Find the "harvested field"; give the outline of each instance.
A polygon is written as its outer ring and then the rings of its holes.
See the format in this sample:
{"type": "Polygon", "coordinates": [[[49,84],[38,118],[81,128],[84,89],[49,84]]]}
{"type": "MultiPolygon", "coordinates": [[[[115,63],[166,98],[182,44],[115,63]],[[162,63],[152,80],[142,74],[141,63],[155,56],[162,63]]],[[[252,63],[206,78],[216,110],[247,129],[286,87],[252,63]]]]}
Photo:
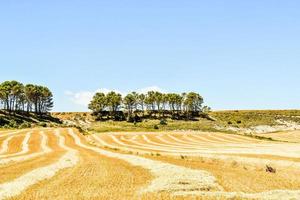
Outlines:
{"type": "Polygon", "coordinates": [[[0,132],[0,199],[157,199],[288,199],[300,197],[300,179],[294,174],[299,174],[300,170],[299,147],[296,143],[288,143],[258,140],[248,137],[218,133],[203,133],[197,132],[183,133],[179,132],[169,133],[120,133],[96,134],[85,136],[73,129],[56,128],[58,129],[36,129],[21,131],[12,131],[0,132]],[[264,170],[266,164],[275,168],[277,173],[268,173],[264,170]]]}
{"type": "Polygon", "coordinates": [[[278,132],[273,133],[259,134],[261,136],[270,137],[274,139],[279,140],[286,141],[294,143],[294,142],[299,143],[300,143],[300,132],[299,130],[295,130],[295,131],[278,132]]]}
{"type": "MultiPolygon", "coordinates": [[[[188,133],[176,132],[168,132],[164,133],[123,133],[95,134],[88,137],[99,146],[105,147],[120,152],[135,154],[144,157],[163,162],[194,169],[200,170],[204,170],[216,178],[218,183],[221,188],[221,193],[215,192],[215,195],[227,198],[232,197],[253,198],[255,197],[262,198],[265,194],[267,199],[273,196],[265,192],[273,191],[270,193],[275,194],[275,198],[279,198],[280,192],[276,194],[275,191],[284,190],[283,194],[289,194],[288,190],[298,190],[300,187],[300,178],[293,176],[300,173],[300,149],[299,144],[293,143],[279,142],[260,140],[254,138],[238,135],[218,133],[190,132],[188,133]],[[267,164],[277,169],[277,173],[266,173],[265,169],[267,164]],[[244,192],[242,194],[235,192],[244,192]]],[[[211,196],[214,192],[204,194],[196,189],[187,187],[185,192],[176,190],[170,192],[177,195],[192,194],[206,197],[211,196]]],[[[162,190],[157,189],[157,191],[162,192],[162,190]]]]}

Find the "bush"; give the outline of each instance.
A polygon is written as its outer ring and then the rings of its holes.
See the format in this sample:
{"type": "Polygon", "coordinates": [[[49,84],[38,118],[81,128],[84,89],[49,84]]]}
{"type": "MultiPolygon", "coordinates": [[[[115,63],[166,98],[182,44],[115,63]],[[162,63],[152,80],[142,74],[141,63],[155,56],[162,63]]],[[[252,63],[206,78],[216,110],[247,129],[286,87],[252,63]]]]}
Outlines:
{"type": "Polygon", "coordinates": [[[43,127],[47,127],[47,124],[45,122],[41,122],[37,125],[43,127]]]}
{"type": "Polygon", "coordinates": [[[15,120],[11,120],[8,125],[9,127],[13,128],[17,128],[18,126],[17,122],[15,120]]]}
{"type": "Polygon", "coordinates": [[[0,126],[2,126],[6,124],[7,124],[7,122],[4,118],[3,120],[3,117],[0,117],[0,126]]]}
{"type": "Polygon", "coordinates": [[[167,120],[165,119],[161,119],[160,121],[160,125],[167,125],[167,120]]]}
{"type": "Polygon", "coordinates": [[[2,127],[5,129],[10,129],[11,127],[7,124],[6,124],[2,127]]]}
{"type": "Polygon", "coordinates": [[[31,127],[31,124],[27,122],[22,123],[19,127],[20,129],[29,128],[31,127]]]}
{"type": "Polygon", "coordinates": [[[158,125],[154,125],[153,129],[154,128],[155,129],[159,129],[158,125]]]}

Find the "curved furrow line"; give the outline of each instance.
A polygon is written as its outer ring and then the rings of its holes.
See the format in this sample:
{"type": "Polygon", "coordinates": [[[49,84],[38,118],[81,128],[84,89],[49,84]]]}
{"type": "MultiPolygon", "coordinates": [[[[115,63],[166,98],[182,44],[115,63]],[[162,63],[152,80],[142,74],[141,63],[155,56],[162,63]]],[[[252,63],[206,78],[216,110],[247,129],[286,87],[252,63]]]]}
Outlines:
{"type": "Polygon", "coordinates": [[[220,142],[213,140],[215,139],[210,139],[206,137],[208,136],[201,134],[202,135],[198,134],[193,134],[192,137],[197,139],[195,140],[197,141],[206,142],[210,144],[219,145],[220,145],[220,142]]]}
{"type": "Polygon", "coordinates": [[[27,132],[23,141],[21,145],[22,146],[21,151],[16,153],[10,154],[0,155],[0,159],[3,158],[11,157],[16,156],[17,156],[28,153],[29,151],[29,145],[28,143],[30,139],[32,132],[27,132]]]}
{"type": "Polygon", "coordinates": [[[206,144],[215,145],[217,144],[213,144],[199,140],[198,138],[194,138],[193,135],[195,134],[184,134],[182,137],[183,139],[188,141],[189,143],[194,144],[206,144]]]}
{"type": "Polygon", "coordinates": [[[168,142],[171,143],[179,145],[188,145],[198,147],[199,145],[203,146],[201,145],[211,148],[215,146],[219,146],[219,144],[210,142],[206,142],[197,140],[198,141],[191,139],[189,140],[191,141],[186,141],[182,139],[177,138],[174,136],[170,134],[169,134],[164,138],[168,138],[164,140],[167,141],[168,141],[167,139],[171,140],[168,142]]]}
{"type": "Polygon", "coordinates": [[[17,131],[6,131],[8,132],[1,134],[0,132],[0,138],[8,136],[15,135],[19,133],[24,132],[24,130],[19,130],[17,131]]]}
{"type": "MultiPolygon", "coordinates": [[[[192,143],[188,142],[187,142],[173,136],[174,135],[169,134],[165,136],[168,138],[170,138],[171,141],[174,141],[180,144],[188,144],[188,145],[192,143]]],[[[219,145],[219,143],[215,141],[212,140],[206,144],[209,144],[210,146],[219,145]]]]}
{"type": "Polygon", "coordinates": [[[145,145],[144,143],[138,142],[130,142],[134,144],[127,144],[119,140],[112,135],[110,135],[116,143],[124,147],[129,147],[132,149],[140,149],[153,151],[157,152],[157,151],[161,152],[165,152],[182,153],[199,153],[203,151],[207,150],[207,148],[200,148],[196,149],[194,148],[189,150],[185,150],[185,149],[174,146],[172,148],[168,147],[167,148],[161,147],[156,146],[158,145],[145,145]]]}
{"type": "MultiPolygon", "coordinates": [[[[204,148],[197,148],[199,149],[192,148],[185,146],[187,147],[179,147],[174,145],[172,146],[167,146],[157,143],[153,142],[152,144],[147,143],[149,142],[144,143],[145,140],[141,141],[143,142],[135,141],[129,141],[133,144],[127,144],[127,146],[134,147],[132,146],[137,146],[145,149],[146,147],[152,149],[158,150],[162,150],[166,152],[170,150],[176,150],[176,152],[181,152],[183,150],[197,150],[206,149],[204,148]]],[[[144,134],[143,136],[147,138],[144,134]]],[[[125,138],[124,140],[126,140],[125,138]]]]}
{"type": "MultiPolygon", "coordinates": [[[[235,135],[225,134],[218,133],[218,137],[219,137],[225,140],[229,141],[233,141],[238,143],[242,143],[240,142],[248,144],[251,143],[249,144],[253,143],[253,140],[249,138],[246,137],[242,138],[236,137],[235,135]]],[[[261,143],[265,141],[257,140],[256,141],[257,143],[261,143]]],[[[214,134],[211,136],[215,136],[214,134]]]]}
{"type": "MultiPolygon", "coordinates": [[[[152,134],[149,140],[155,143],[155,144],[159,144],[167,146],[175,146],[189,149],[193,149],[201,147],[206,147],[210,146],[206,143],[191,143],[191,142],[188,144],[181,143],[176,141],[174,143],[174,141],[172,142],[167,140],[162,137],[164,135],[152,136],[152,134]]],[[[147,138],[149,137],[147,136],[146,136],[147,138]]]]}
{"type": "Polygon", "coordinates": [[[195,144],[193,143],[184,141],[173,136],[169,134],[166,135],[158,136],[157,135],[157,139],[158,139],[163,142],[167,144],[172,145],[182,146],[187,145],[193,147],[199,147],[200,145],[202,146],[211,147],[215,145],[213,144],[201,142],[200,144],[195,143],[195,144]]]}
{"type": "Polygon", "coordinates": [[[237,152],[240,154],[246,154],[271,155],[287,157],[287,156],[294,157],[298,157],[299,154],[296,153],[292,151],[290,152],[280,150],[281,146],[279,146],[277,150],[274,150],[274,148],[270,146],[264,147],[255,147],[251,148],[241,147],[234,147],[222,148],[221,146],[218,148],[212,148],[210,145],[209,147],[197,150],[196,149],[190,150],[176,150],[168,148],[162,148],[162,149],[155,146],[149,148],[147,147],[143,147],[141,144],[133,146],[126,145],[124,142],[120,144],[116,138],[114,141],[117,145],[111,145],[107,142],[105,146],[106,146],[114,148],[121,148],[124,150],[134,150],[134,149],[138,150],[138,149],[142,150],[158,152],[167,153],[171,153],[179,155],[182,154],[192,154],[196,155],[205,154],[236,154],[237,152]]]}
{"type": "MultiPolygon", "coordinates": [[[[215,143],[211,142],[214,140],[208,139],[204,135],[198,136],[200,135],[191,134],[186,138],[192,141],[194,140],[191,138],[197,138],[197,139],[193,141],[198,141],[202,143],[204,142],[202,141],[207,141],[204,146],[205,147],[208,149],[212,150],[210,151],[202,152],[205,153],[219,153],[219,151],[227,151],[232,152],[230,150],[231,148],[234,152],[237,149],[245,149],[249,150],[249,144],[233,144],[215,143]]],[[[174,136],[168,135],[169,136],[174,140],[178,141],[176,142],[177,143],[173,142],[172,143],[165,139],[161,138],[161,136],[158,136],[160,140],[164,141],[166,143],[172,144],[181,145],[182,140],[175,138],[174,136]]],[[[252,146],[253,148],[258,147],[262,147],[260,148],[267,147],[268,149],[269,145],[263,145],[251,144],[250,147],[252,146]]],[[[195,143],[195,145],[198,147],[197,143],[195,143]]]]}
{"type": "MultiPolygon", "coordinates": [[[[184,152],[177,150],[164,149],[160,149],[154,146],[155,147],[151,148],[143,147],[139,145],[137,146],[139,147],[131,148],[127,145],[123,146],[117,145],[119,144],[111,143],[111,142],[109,143],[98,136],[94,134],[94,135],[91,136],[99,143],[100,143],[100,146],[104,147],[108,147],[112,149],[121,149],[127,151],[133,151],[141,153],[146,153],[144,154],[155,152],[159,152],[167,154],[177,154],[175,155],[182,153],[191,153],[191,151],[186,151],[184,152]]],[[[200,152],[195,152],[198,153],[200,152]]]]}
{"type": "MultiPolygon", "coordinates": [[[[166,152],[172,152],[178,154],[184,153],[185,154],[201,155],[206,154],[233,154],[237,152],[239,152],[239,154],[251,154],[256,153],[262,155],[267,154],[267,153],[271,155],[284,155],[287,153],[274,152],[273,149],[249,149],[246,147],[242,147],[238,146],[228,147],[226,150],[224,147],[212,148],[212,146],[206,146],[208,147],[203,147],[201,150],[200,148],[191,150],[183,151],[182,149],[176,150],[175,151],[170,149],[162,149],[166,152]]],[[[291,154],[291,156],[296,156],[296,154],[291,154]]],[[[156,148],[156,149],[160,150],[157,148],[156,148]]]]}
{"type": "Polygon", "coordinates": [[[7,164],[11,162],[19,162],[23,161],[37,157],[44,155],[44,154],[52,152],[52,148],[51,150],[47,145],[48,138],[47,137],[43,131],[41,131],[40,133],[42,140],[41,138],[41,142],[40,146],[41,150],[40,152],[35,152],[23,155],[16,156],[12,157],[8,157],[1,159],[0,160],[0,165],[7,164]]]}
{"type": "MultiPolygon", "coordinates": [[[[141,142],[147,141],[145,142],[151,144],[151,146],[157,146],[161,147],[170,148],[181,150],[204,150],[210,147],[210,146],[206,144],[196,145],[189,145],[177,143],[167,144],[157,142],[153,141],[154,139],[155,138],[150,138],[153,140],[151,140],[145,135],[143,135],[143,139],[145,140],[141,142]]],[[[144,143],[141,144],[144,145],[144,143]]]]}
{"type": "Polygon", "coordinates": [[[109,147],[107,148],[116,149],[121,149],[125,151],[135,151],[141,153],[145,153],[143,154],[151,153],[148,151],[146,151],[142,149],[134,149],[126,147],[124,147],[120,148],[120,146],[111,144],[112,143],[109,143],[102,138],[101,138],[95,134],[91,135],[91,136],[94,140],[95,142],[96,140],[96,144],[104,148],[109,147]]]}
{"type": "MultiPolygon", "coordinates": [[[[205,143],[210,146],[208,147],[211,148],[216,148],[214,149],[222,148],[220,149],[229,148],[248,148],[252,146],[255,147],[259,146],[262,147],[262,145],[259,145],[251,143],[233,143],[229,141],[225,140],[223,141],[225,142],[218,144],[214,144],[216,143],[210,144],[212,143],[205,143]]],[[[199,138],[193,137],[196,135],[192,134],[191,135],[185,136],[183,137],[187,137],[185,139],[190,141],[192,142],[199,141],[199,138]]],[[[267,144],[266,146],[268,146],[267,144]]]]}
{"type": "Polygon", "coordinates": [[[179,145],[175,143],[176,144],[169,145],[171,144],[167,144],[156,142],[155,143],[154,138],[148,138],[148,136],[144,135],[142,135],[143,140],[149,144],[160,146],[165,147],[171,147],[171,148],[173,147],[190,149],[195,149],[192,146],[188,145],[177,146],[179,145]]]}
{"type": "Polygon", "coordinates": [[[266,141],[263,141],[249,137],[241,135],[236,134],[232,135],[227,134],[226,136],[230,138],[232,137],[236,139],[240,139],[240,140],[253,142],[257,143],[262,142],[264,143],[266,141]]]}
{"type": "Polygon", "coordinates": [[[171,192],[178,191],[191,191],[198,190],[202,191],[210,189],[212,191],[222,191],[223,189],[217,182],[214,176],[212,176],[209,172],[201,170],[196,170],[183,167],[166,163],[145,158],[137,156],[124,154],[116,153],[87,145],[83,144],[80,139],[78,135],[71,129],[69,129],[69,134],[74,138],[76,145],[96,152],[106,156],[123,160],[135,166],[139,166],[149,170],[156,178],[152,181],[149,186],[141,191],[142,193],[146,192],[167,191],[171,192]]]}
{"type": "MultiPolygon", "coordinates": [[[[226,149],[220,147],[219,149],[212,149],[209,147],[196,150],[197,149],[187,150],[180,149],[170,148],[158,147],[157,145],[153,146],[149,146],[142,144],[144,143],[137,142],[136,145],[128,144],[125,143],[120,141],[119,142],[117,138],[114,138],[114,143],[118,144],[116,145],[110,145],[113,143],[107,144],[109,143],[105,143],[104,146],[109,146],[113,148],[120,148],[126,150],[137,150],[135,151],[143,150],[150,153],[154,151],[154,152],[158,152],[176,154],[196,154],[200,155],[207,154],[232,154],[238,152],[240,153],[238,154],[249,154],[253,153],[262,154],[267,154],[265,153],[277,155],[272,149],[262,149],[264,150],[258,149],[247,149],[243,150],[243,148],[236,148],[238,147],[226,149]]],[[[98,136],[93,136],[97,139],[98,136]]],[[[113,139],[113,136],[109,136],[112,137],[113,139]]]]}
{"type": "Polygon", "coordinates": [[[114,135],[110,135],[110,137],[114,142],[114,143],[118,145],[117,147],[121,148],[126,147],[124,148],[129,148],[131,150],[148,150],[148,153],[150,149],[150,151],[154,151],[156,152],[160,150],[164,151],[162,150],[164,149],[160,149],[155,147],[143,147],[143,145],[139,143],[133,142],[132,141],[130,142],[134,144],[127,144],[115,137],[114,135]]]}
{"type": "Polygon", "coordinates": [[[53,131],[35,131],[36,134],[34,134],[30,142],[30,152],[27,154],[15,157],[12,157],[6,160],[6,162],[0,165],[0,171],[3,173],[0,173],[0,184],[13,180],[34,169],[41,167],[46,166],[55,162],[65,153],[65,150],[61,148],[58,144],[58,138],[54,135],[53,131]]]}
{"type": "Polygon", "coordinates": [[[139,136],[140,135],[136,135],[132,137],[128,140],[132,141],[130,140],[136,140],[139,136]]]}
{"type": "Polygon", "coordinates": [[[230,139],[226,139],[222,138],[218,135],[213,134],[209,133],[210,134],[206,134],[205,137],[210,140],[217,142],[220,144],[228,143],[232,143],[234,141],[230,139]]]}
{"type": "Polygon", "coordinates": [[[241,144],[237,143],[239,144],[230,143],[230,140],[228,141],[224,139],[223,143],[221,140],[223,139],[219,139],[217,142],[218,137],[210,135],[205,135],[193,134],[189,137],[196,138],[195,141],[203,141],[208,143],[213,144],[217,147],[220,147],[220,145],[225,146],[228,144],[229,147],[241,147],[246,146],[248,147],[250,145],[256,146],[258,144],[252,143],[244,143],[244,142],[241,144]],[[224,143],[225,142],[227,143],[224,143]]]}
{"type": "MultiPolygon", "coordinates": [[[[176,196],[186,197],[187,195],[209,197],[216,198],[214,197],[223,198],[231,198],[254,199],[300,199],[300,191],[298,190],[295,191],[291,190],[274,190],[266,192],[255,193],[233,192],[226,192],[219,188],[215,191],[207,191],[199,189],[196,189],[195,185],[190,186],[189,182],[184,182],[186,181],[180,179],[179,182],[186,186],[183,188],[179,187],[176,183],[177,180],[172,179],[171,183],[165,180],[173,176],[178,176],[178,174],[174,175],[174,174],[170,175],[167,171],[161,170],[159,174],[156,174],[156,178],[152,182],[143,192],[154,192],[165,191],[170,192],[176,196]],[[168,174],[168,177],[159,178],[165,173],[168,174]]],[[[148,162],[144,160],[142,161],[130,160],[138,156],[126,155],[122,154],[122,156],[108,153],[104,150],[104,153],[102,150],[94,149],[94,151],[98,151],[99,153],[125,160],[132,164],[137,164],[150,170],[154,175],[155,173],[152,167],[147,166],[147,164],[143,164],[148,162]]],[[[123,138],[122,139],[122,135],[119,140],[132,141],[133,140],[123,138]]],[[[147,140],[148,138],[143,135],[142,137],[147,140]]],[[[121,141],[121,143],[126,144],[124,141],[121,141]]],[[[141,140],[140,144],[143,144],[141,140]]],[[[182,171],[181,173],[187,173],[182,171]]],[[[156,165],[157,163],[153,164],[156,165]]],[[[146,142],[149,143],[149,141],[146,142]]],[[[85,147],[90,148],[91,147],[85,147]]]]}
{"type": "MultiPolygon", "coordinates": [[[[182,144],[181,141],[182,140],[177,139],[177,141],[168,141],[173,139],[166,140],[168,139],[163,138],[162,135],[156,136],[156,138],[161,142],[165,144],[172,145],[174,146],[175,145],[178,147],[189,147],[195,149],[216,149],[220,147],[220,144],[212,144],[207,142],[207,143],[202,142],[196,143],[189,142],[189,143],[182,144]]],[[[225,146],[227,145],[223,145],[221,146],[225,146]]],[[[238,147],[240,146],[238,145],[237,145],[238,147]]],[[[209,152],[212,153],[214,152],[209,152]]],[[[203,153],[205,153],[204,151],[203,153]]]]}
{"type": "Polygon", "coordinates": [[[8,151],[8,147],[10,146],[8,146],[10,141],[16,136],[14,135],[12,135],[8,137],[4,140],[3,140],[0,151],[0,154],[3,154],[7,152],[8,151]]]}
{"type": "Polygon", "coordinates": [[[55,131],[55,136],[59,138],[59,142],[58,143],[61,148],[67,151],[66,152],[66,153],[56,162],[47,166],[35,169],[9,182],[4,183],[0,185],[0,200],[12,197],[20,194],[25,190],[31,186],[43,180],[48,179],[52,177],[59,171],[63,169],[72,167],[76,165],[78,163],[79,159],[78,154],[77,156],[77,151],[65,145],[65,137],[61,136],[59,131],[55,131]]]}

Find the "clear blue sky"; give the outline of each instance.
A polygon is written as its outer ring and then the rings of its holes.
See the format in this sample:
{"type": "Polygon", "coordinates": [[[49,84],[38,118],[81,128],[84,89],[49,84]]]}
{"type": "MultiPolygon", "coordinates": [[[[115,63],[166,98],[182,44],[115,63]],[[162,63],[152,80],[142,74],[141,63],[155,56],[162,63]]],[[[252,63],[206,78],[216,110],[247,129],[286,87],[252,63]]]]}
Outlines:
{"type": "Polygon", "coordinates": [[[45,84],[53,91],[55,98],[55,111],[79,111],[87,109],[78,103],[78,98],[87,97],[99,88],[116,89],[123,92],[154,86],[158,87],[166,91],[180,92],[185,91],[196,91],[203,95],[208,105],[215,109],[271,109],[300,108],[300,1],[294,0],[256,0],[246,1],[234,0],[212,1],[190,0],[154,0],[148,1],[112,0],[108,1],[94,0],[78,1],[74,0],[30,1],[0,1],[0,81],[15,79],[27,83],[45,84]]]}

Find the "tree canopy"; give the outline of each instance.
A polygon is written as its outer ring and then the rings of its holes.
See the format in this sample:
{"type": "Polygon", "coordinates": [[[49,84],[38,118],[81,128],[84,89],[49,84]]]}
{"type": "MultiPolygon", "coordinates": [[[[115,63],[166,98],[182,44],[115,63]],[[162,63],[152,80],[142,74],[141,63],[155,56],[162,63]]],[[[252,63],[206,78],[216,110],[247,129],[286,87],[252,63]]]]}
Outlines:
{"type": "Polygon", "coordinates": [[[207,110],[208,106],[203,106],[203,98],[200,94],[193,92],[179,94],[175,93],[163,93],[156,91],[150,91],[145,94],[139,94],[135,92],[128,93],[126,96],[122,97],[122,95],[115,92],[111,92],[107,94],[101,93],[96,93],[93,98],[89,105],[89,109],[91,109],[95,115],[97,115],[101,118],[106,115],[109,118],[114,118],[118,115],[124,115],[123,117],[119,117],[118,119],[125,118],[124,116],[127,115],[127,121],[135,117],[164,117],[169,116],[174,119],[191,118],[200,114],[204,109],[207,110]]]}
{"type": "Polygon", "coordinates": [[[25,85],[17,81],[6,81],[0,84],[0,108],[1,108],[10,112],[16,112],[21,111],[34,112],[40,114],[49,112],[53,107],[53,95],[51,91],[46,87],[38,85],[29,84],[25,85]]]}

